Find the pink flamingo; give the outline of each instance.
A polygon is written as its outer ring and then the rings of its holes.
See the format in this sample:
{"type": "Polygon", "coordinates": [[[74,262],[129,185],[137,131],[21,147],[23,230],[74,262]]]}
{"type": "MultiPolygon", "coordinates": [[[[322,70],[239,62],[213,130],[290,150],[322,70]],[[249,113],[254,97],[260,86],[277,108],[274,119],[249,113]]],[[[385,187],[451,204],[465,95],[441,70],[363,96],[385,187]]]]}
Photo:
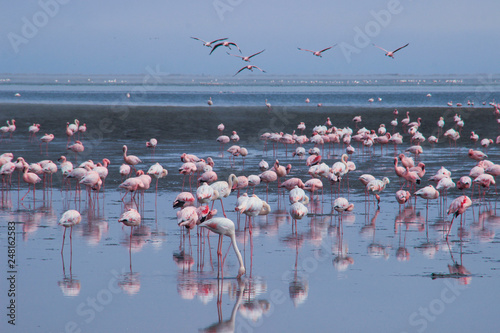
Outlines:
{"type": "Polygon", "coordinates": [[[260,174],[259,177],[262,182],[266,183],[266,200],[267,202],[268,192],[268,187],[270,182],[273,182],[277,180],[279,178],[274,170],[267,170],[260,174]]]}
{"type": "MultiPolygon", "coordinates": [[[[243,259],[236,243],[235,230],[234,222],[229,219],[225,218],[212,218],[200,224],[199,227],[203,227],[208,229],[213,232],[219,234],[219,239],[217,251],[219,266],[219,270],[223,272],[223,267],[224,263],[223,261],[221,267],[222,251],[222,245],[223,235],[227,236],[231,239],[231,243],[239,262],[240,266],[238,272],[237,279],[238,279],[247,272],[244,265],[243,259]]],[[[219,278],[219,272],[218,275],[219,278]]]]}
{"type": "Polygon", "coordinates": [[[134,155],[127,155],[128,148],[127,145],[123,145],[123,149],[122,147],[123,153],[123,158],[126,164],[131,165],[134,170],[135,170],[135,165],[142,163],[142,160],[138,157],[134,155]]]}
{"type": "Polygon", "coordinates": [[[242,71],[246,69],[247,69],[253,72],[253,70],[254,68],[259,70],[264,73],[266,73],[266,71],[256,66],[252,65],[249,65],[245,66],[238,70],[233,76],[235,76],[241,72],[242,71]]]}
{"type": "Polygon", "coordinates": [[[194,197],[192,193],[188,192],[181,192],[181,193],[177,195],[173,203],[173,208],[177,208],[181,207],[181,208],[194,205],[195,198],[194,197]]]}
{"type": "Polygon", "coordinates": [[[26,194],[22,197],[21,202],[26,197],[30,190],[30,185],[33,185],[34,200],[35,198],[35,185],[41,181],[40,177],[36,174],[31,172],[28,172],[29,167],[28,166],[24,166],[23,173],[23,181],[28,184],[28,190],[26,194]]]}
{"type": "Polygon", "coordinates": [[[336,44],[335,44],[331,46],[323,49],[319,51],[315,51],[301,48],[297,48],[300,50],[310,52],[314,55],[318,57],[322,57],[322,52],[324,52],[336,46],[336,44]]]}
{"type": "Polygon", "coordinates": [[[250,62],[250,59],[255,56],[259,54],[260,54],[266,50],[261,50],[263,51],[260,51],[249,56],[243,56],[231,54],[228,51],[227,54],[229,55],[241,58],[242,60],[246,62],[250,62]]]}
{"type": "Polygon", "coordinates": [[[62,243],[61,254],[63,253],[65,238],[66,231],[69,226],[70,230],[70,249],[72,249],[72,229],[73,227],[81,222],[81,216],[79,212],[75,210],[67,210],[62,216],[58,223],[60,225],[64,227],[63,239],[62,243]]]}
{"type": "Polygon", "coordinates": [[[467,196],[463,195],[464,196],[460,196],[452,201],[447,212],[448,215],[453,213],[453,215],[448,232],[446,236],[446,240],[447,239],[450,232],[455,217],[459,216],[457,215],[462,215],[466,210],[468,208],[472,205],[472,203],[471,199],[467,196]]]}
{"type": "Polygon", "coordinates": [[[293,226],[295,226],[295,232],[297,235],[297,220],[301,220],[302,218],[308,214],[308,210],[306,206],[300,202],[294,202],[290,207],[289,211],[290,215],[294,221],[292,225],[292,233],[293,231],[293,226]]]}
{"type": "MultiPolygon", "coordinates": [[[[222,210],[224,215],[225,218],[226,216],[222,200],[222,198],[227,198],[237,185],[238,181],[238,180],[235,174],[230,174],[227,181],[218,181],[210,185],[215,191],[219,195],[213,200],[219,199],[221,203],[222,210]]],[[[212,204],[212,210],[213,208],[213,202],[212,204]]]]}
{"type": "Polygon", "coordinates": [[[52,141],[54,138],[54,134],[46,134],[40,138],[40,152],[42,155],[42,143],[46,143],[46,153],[48,156],[48,143],[52,141]]]}
{"type": "Polygon", "coordinates": [[[410,44],[408,43],[405,45],[398,48],[393,51],[388,51],[381,47],[377,45],[372,43],[372,45],[384,51],[386,56],[390,57],[394,59],[394,53],[408,46],[410,44]]]}
{"type": "Polygon", "coordinates": [[[132,233],[134,225],[135,226],[139,226],[141,223],[141,216],[139,212],[135,209],[131,208],[126,211],[122,213],[118,220],[118,222],[120,222],[127,226],[131,226],[130,237],[130,243],[132,239],[132,233]]]}
{"type": "Polygon", "coordinates": [[[77,154],[82,152],[84,151],[84,147],[81,141],[77,140],[74,144],[67,147],[67,149],[73,151],[75,154],[75,161],[77,161],[77,154]]]}
{"type": "Polygon", "coordinates": [[[41,125],[35,123],[29,127],[30,138],[30,142],[34,140],[36,137],[36,133],[38,133],[41,125]]]}
{"type": "Polygon", "coordinates": [[[341,197],[335,200],[333,204],[333,209],[340,213],[340,221],[342,221],[342,217],[343,213],[347,211],[348,212],[352,211],[354,208],[354,204],[347,202],[349,201],[345,198],[341,197]]]}

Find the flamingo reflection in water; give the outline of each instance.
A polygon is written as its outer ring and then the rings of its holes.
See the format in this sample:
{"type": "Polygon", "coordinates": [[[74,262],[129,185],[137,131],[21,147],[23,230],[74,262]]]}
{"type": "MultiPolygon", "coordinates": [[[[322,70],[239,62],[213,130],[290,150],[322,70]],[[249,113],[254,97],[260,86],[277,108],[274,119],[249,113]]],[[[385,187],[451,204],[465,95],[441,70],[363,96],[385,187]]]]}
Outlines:
{"type": "MultiPolygon", "coordinates": [[[[224,288],[224,284],[229,282],[222,280],[218,280],[217,306],[218,314],[218,322],[215,323],[205,328],[198,330],[201,332],[235,332],[235,321],[237,313],[243,299],[243,295],[245,290],[245,284],[240,278],[237,281],[237,298],[232,310],[230,318],[227,320],[223,320],[222,307],[222,296],[224,288]]],[[[232,283],[229,287],[233,287],[232,283]]]]}

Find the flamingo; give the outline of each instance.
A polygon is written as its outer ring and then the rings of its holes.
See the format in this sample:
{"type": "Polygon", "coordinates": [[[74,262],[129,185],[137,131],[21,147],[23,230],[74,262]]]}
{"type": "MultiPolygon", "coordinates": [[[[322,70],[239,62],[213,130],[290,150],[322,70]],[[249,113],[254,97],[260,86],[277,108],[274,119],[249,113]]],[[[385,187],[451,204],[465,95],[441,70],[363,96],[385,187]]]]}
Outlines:
{"type": "Polygon", "coordinates": [[[150,140],[146,142],[146,147],[151,148],[152,148],[153,152],[153,156],[154,155],[156,147],[158,142],[157,143],[157,139],[153,138],[150,139],[150,140]]]}
{"type": "Polygon", "coordinates": [[[127,226],[131,226],[130,237],[130,242],[132,239],[132,235],[133,227],[135,226],[139,226],[141,222],[141,215],[136,209],[130,208],[129,209],[122,213],[118,220],[118,222],[120,222],[127,226]]]}
{"type": "Polygon", "coordinates": [[[203,42],[203,46],[205,46],[211,48],[213,43],[215,43],[221,41],[227,40],[229,38],[220,38],[209,42],[196,37],[190,37],[193,39],[198,40],[202,42],[203,42]]]}
{"type": "Polygon", "coordinates": [[[181,207],[181,208],[194,205],[195,198],[194,197],[192,193],[188,192],[181,192],[181,193],[177,195],[173,203],[173,208],[177,208],[181,207]]]}
{"type": "Polygon", "coordinates": [[[241,72],[242,71],[246,69],[247,69],[253,72],[254,67],[255,68],[259,70],[264,73],[266,73],[266,71],[262,69],[257,66],[252,65],[248,65],[246,66],[245,66],[238,70],[233,76],[235,76],[241,72]]]}
{"type": "Polygon", "coordinates": [[[63,239],[62,243],[61,254],[63,253],[65,237],[66,231],[69,226],[70,230],[70,248],[72,248],[72,229],[73,227],[81,222],[81,214],[76,210],[66,210],[68,211],[64,212],[58,223],[60,225],[64,227],[63,239]]]}
{"type": "Polygon", "coordinates": [[[257,175],[250,175],[247,177],[248,181],[248,185],[253,187],[253,194],[255,190],[255,186],[256,186],[260,184],[260,177],[257,175]]]}
{"type": "Polygon", "coordinates": [[[469,149],[468,156],[472,159],[477,160],[475,161],[480,161],[486,159],[488,156],[482,152],[477,150],[469,149]]]}
{"type": "Polygon", "coordinates": [[[130,165],[124,163],[124,164],[121,165],[119,169],[119,172],[122,177],[128,177],[126,176],[130,175],[131,171],[130,165]]]}
{"type": "Polygon", "coordinates": [[[303,203],[299,202],[294,202],[290,207],[289,211],[290,215],[294,221],[294,224],[292,224],[292,233],[293,231],[293,226],[295,226],[295,233],[297,233],[297,220],[301,219],[308,214],[308,210],[306,206],[303,203]]]}
{"type": "Polygon", "coordinates": [[[41,125],[35,123],[29,127],[30,139],[31,142],[36,136],[36,133],[38,133],[41,125]]]}
{"type": "Polygon", "coordinates": [[[122,147],[123,153],[123,158],[125,163],[131,166],[135,171],[135,165],[142,163],[142,160],[138,157],[134,155],[127,155],[128,148],[127,145],[123,145],[123,149],[122,147]]]}
{"type": "Polygon", "coordinates": [[[52,141],[54,138],[54,134],[46,134],[40,138],[40,153],[42,153],[42,143],[46,143],[46,153],[48,156],[48,143],[52,141]]]}
{"type": "Polygon", "coordinates": [[[212,98],[210,96],[208,100],[207,99],[207,104],[210,106],[214,105],[213,104],[212,98]]]}
{"type": "Polygon", "coordinates": [[[449,233],[450,233],[454,218],[458,216],[458,215],[462,215],[466,210],[468,208],[472,205],[472,203],[471,199],[467,196],[463,195],[464,196],[460,196],[452,201],[447,212],[448,215],[453,213],[453,215],[448,232],[446,236],[446,240],[448,237],[449,233]]]}
{"type": "Polygon", "coordinates": [[[381,47],[377,45],[372,43],[372,45],[384,51],[386,56],[390,57],[394,59],[394,53],[408,46],[410,44],[408,43],[405,45],[398,48],[393,51],[388,51],[381,47]]]}
{"type": "MultiPolygon", "coordinates": [[[[218,194],[216,198],[214,199],[219,199],[221,203],[222,210],[225,218],[226,216],[223,205],[222,198],[228,197],[233,190],[234,190],[237,185],[238,181],[237,176],[233,174],[230,174],[227,181],[218,181],[210,185],[217,193],[218,194]]],[[[213,209],[213,205],[212,203],[212,207],[213,209]]]]}
{"type": "Polygon", "coordinates": [[[265,100],[265,104],[268,110],[268,113],[270,111],[272,107],[271,104],[271,102],[270,104],[266,98],[265,100]]]}
{"type": "Polygon", "coordinates": [[[227,47],[231,50],[231,46],[235,46],[239,51],[241,53],[242,53],[241,50],[236,43],[232,42],[229,42],[224,40],[224,41],[221,42],[214,45],[213,45],[212,49],[210,53],[210,56],[218,47],[222,46],[227,47]]]}
{"type": "Polygon", "coordinates": [[[33,185],[34,200],[35,198],[35,187],[37,182],[38,184],[41,180],[40,178],[37,174],[30,172],[28,172],[29,166],[25,165],[23,169],[23,181],[28,184],[28,190],[26,194],[22,197],[21,201],[24,200],[24,199],[29,192],[30,190],[30,185],[33,185]]]}
{"type": "Polygon", "coordinates": [[[77,154],[83,152],[84,150],[84,146],[81,141],[77,140],[74,144],[67,147],[67,150],[70,150],[74,152],[75,154],[75,162],[77,159],[77,154]]]}
{"type": "Polygon", "coordinates": [[[404,204],[410,199],[411,195],[409,191],[403,190],[399,190],[395,193],[395,197],[397,201],[400,205],[404,204]]]}
{"type": "Polygon", "coordinates": [[[386,185],[390,183],[390,180],[386,177],[385,176],[382,180],[376,179],[369,182],[366,186],[366,191],[375,195],[379,207],[380,202],[380,198],[379,194],[386,188],[386,185]]]}
{"type": "Polygon", "coordinates": [[[314,55],[318,57],[322,57],[322,52],[324,52],[332,48],[338,44],[335,44],[331,46],[323,49],[319,51],[315,51],[301,48],[297,48],[300,50],[310,52],[314,55]]]}
{"type": "Polygon", "coordinates": [[[247,272],[246,271],[241,254],[239,250],[236,242],[235,231],[235,227],[234,222],[229,219],[225,218],[213,218],[199,224],[199,227],[203,227],[208,229],[213,232],[219,234],[219,239],[217,251],[219,265],[219,269],[223,271],[223,261],[221,268],[220,262],[222,258],[222,241],[224,235],[229,237],[235,253],[238,259],[240,266],[238,272],[237,279],[238,279],[247,272]]]}
{"type": "Polygon", "coordinates": [[[255,56],[259,54],[260,54],[266,50],[261,50],[263,51],[260,51],[249,56],[243,56],[231,54],[229,52],[225,52],[229,55],[241,58],[242,60],[246,62],[250,62],[250,59],[255,56]]]}

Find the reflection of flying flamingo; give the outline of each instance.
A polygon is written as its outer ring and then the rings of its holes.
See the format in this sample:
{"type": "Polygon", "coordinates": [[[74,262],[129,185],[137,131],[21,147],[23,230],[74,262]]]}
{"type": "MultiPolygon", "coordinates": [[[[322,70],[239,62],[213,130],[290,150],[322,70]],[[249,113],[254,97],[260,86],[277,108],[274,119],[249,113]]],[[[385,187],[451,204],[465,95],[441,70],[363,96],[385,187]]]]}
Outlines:
{"type": "Polygon", "coordinates": [[[381,47],[375,44],[371,44],[374,46],[382,50],[387,53],[385,55],[394,59],[394,53],[408,46],[409,44],[408,42],[407,44],[394,50],[395,51],[388,51],[381,47]]]}
{"type": "Polygon", "coordinates": [[[219,270],[223,271],[223,267],[224,261],[221,267],[220,263],[222,256],[222,245],[223,235],[227,236],[231,239],[231,243],[239,262],[240,266],[237,277],[235,278],[239,279],[246,271],[243,261],[242,257],[237,245],[235,235],[235,227],[234,223],[230,219],[224,218],[213,218],[200,224],[199,227],[204,227],[215,233],[219,234],[219,240],[217,252],[219,264],[219,270]]]}
{"type": "Polygon", "coordinates": [[[72,250],[72,227],[75,225],[79,224],[81,221],[81,216],[79,212],[75,210],[69,210],[64,213],[59,221],[59,225],[61,225],[65,227],[63,237],[62,247],[61,250],[61,254],[63,253],[65,236],[66,230],[69,226],[71,228],[70,233],[70,247],[72,250]]]}
{"type": "Polygon", "coordinates": [[[327,51],[337,45],[335,43],[334,45],[323,49],[319,51],[307,50],[309,49],[297,48],[300,50],[310,52],[314,55],[320,57],[322,57],[322,52],[327,51]]]}

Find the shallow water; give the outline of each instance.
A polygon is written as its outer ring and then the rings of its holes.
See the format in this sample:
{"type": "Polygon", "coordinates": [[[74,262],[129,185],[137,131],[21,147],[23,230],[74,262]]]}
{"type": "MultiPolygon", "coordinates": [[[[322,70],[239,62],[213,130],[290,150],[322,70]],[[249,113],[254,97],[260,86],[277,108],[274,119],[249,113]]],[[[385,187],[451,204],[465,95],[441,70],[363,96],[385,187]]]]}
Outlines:
{"type": "MultiPolygon", "coordinates": [[[[495,291],[499,275],[498,242],[495,232],[499,224],[498,196],[493,188],[487,193],[485,202],[479,202],[475,192],[473,206],[467,211],[459,234],[460,219],[456,218],[447,243],[444,231],[451,218],[444,213],[449,205],[431,202],[427,213],[424,200],[418,199],[405,207],[398,207],[393,194],[401,186],[393,170],[394,148],[376,146],[370,151],[354,145],[358,151],[351,157],[358,169],[349,174],[349,191],[345,184],[337,194],[330,195],[330,183],[308,207],[310,214],[299,222],[297,235],[293,234],[287,195],[279,195],[275,184],[270,185],[269,202],[273,212],[254,221],[252,238],[234,210],[236,193],[223,200],[227,215],[236,223],[239,246],[248,272],[240,281],[235,280],[239,263],[230,249],[224,269],[225,279],[217,279],[216,236],[200,239],[192,231],[191,240],[178,228],[172,202],[182,188],[183,178],[178,172],[181,152],[193,153],[202,158],[213,157],[220,180],[232,173],[239,175],[259,174],[257,163],[263,158],[271,164],[274,160],[271,143],[265,152],[259,134],[270,131],[292,132],[300,121],[305,121],[307,134],[329,116],[336,127],[353,126],[352,117],[359,114],[363,117],[362,125],[376,130],[381,122],[388,124],[393,119],[392,108],[325,107],[277,106],[269,112],[263,107],[173,107],[3,104],[2,119],[16,118],[17,129],[12,139],[5,138],[0,142],[1,151],[24,157],[29,163],[45,159],[55,160],[64,153],[74,162],[75,156],[66,152],[65,123],[76,118],[87,124],[88,131],[82,139],[86,150],[77,160],[110,158],[110,174],[95,206],[90,207],[84,191],[79,199],[73,192],[62,192],[60,174],[54,175],[52,191],[37,187],[35,196],[31,193],[21,202],[28,188],[21,182],[21,190],[17,192],[17,174],[13,177],[11,190],[2,192],[0,237],[2,266],[8,268],[8,221],[15,222],[16,234],[15,260],[16,326],[7,324],[8,284],[2,284],[2,331],[45,332],[233,331],[238,332],[314,331],[387,332],[495,331],[498,326],[494,312],[496,304],[495,291]],[[130,229],[116,222],[124,207],[118,187],[121,181],[118,171],[124,143],[145,162],[139,168],[146,169],[156,161],[169,170],[169,175],[159,181],[157,197],[153,188],[145,192],[141,227],[134,229],[130,243],[130,229]],[[239,145],[250,149],[243,169],[241,156],[231,167],[227,152],[220,158],[217,125],[222,122],[226,125],[225,135],[236,129],[241,138],[239,145]],[[379,211],[372,197],[365,199],[363,188],[357,179],[362,173],[370,173],[378,178],[389,177],[391,182],[381,196],[379,211]],[[61,257],[63,229],[56,223],[66,209],[79,209],[83,221],[72,231],[72,247],[67,236],[61,257]],[[27,128],[34,122],[42,123],[41,132],[55,133],[56,139],[48,145],[48,156],[40,153],[38,143],[29,143],[27,128]],[[342,195],[355,204],[354,211],[345,215],[341,224],[338,213],[332,211],[332,200],[342,195]],[[461,264],[471,275],[450,277],[450,270],[461,264]],[[155,136],[159,143],[154,156],[143,143],[155,136]]],[[[467,139],[472,129],[481,136],[494,139],[500,132],[491,108],[459,109],[408,107],[400,110],[399,121],[408,110],[412,119],[423,117],[422,133],[426,136],[437,133],[435,124],[440,115],[446,118],[445,130],[451,127],[453,114],[460,113],[465,122],[462,137],[453,148],[444,139],[434,147],[424,143],[420,160],[426,162],[427,174],[419,188],[428,184],[427,179],[443,165],[450,170],[455,181],[476,164],[466,156],[468,149],[475,146],[467,139]]],[[[277,154],[281,164],[292,163],[291,176],[309,179],[304,161],[293,157],[280,145],[277,154]]],[[[343,149],[337,145],[334,150],[325,147],[324,161],[330,165],[339,160],[343,149]]],[[[498,144],[488,148],[489,159],[496,163],[500,160],[498,144]]],[[[265,200],[265,185],[259,185],[254,192],[265,200]]],[[[449,192],[448,204],[462,193],[454,189],[449,192]]],[[[396,148],[398,153],[409,146],[406,134],[405,144],[396,148]]],[[[223,252],[229,247],[229,239],[224,239],[223,252]]],[[[12,274],[4,268],[3,281],[12,274]]]]}

